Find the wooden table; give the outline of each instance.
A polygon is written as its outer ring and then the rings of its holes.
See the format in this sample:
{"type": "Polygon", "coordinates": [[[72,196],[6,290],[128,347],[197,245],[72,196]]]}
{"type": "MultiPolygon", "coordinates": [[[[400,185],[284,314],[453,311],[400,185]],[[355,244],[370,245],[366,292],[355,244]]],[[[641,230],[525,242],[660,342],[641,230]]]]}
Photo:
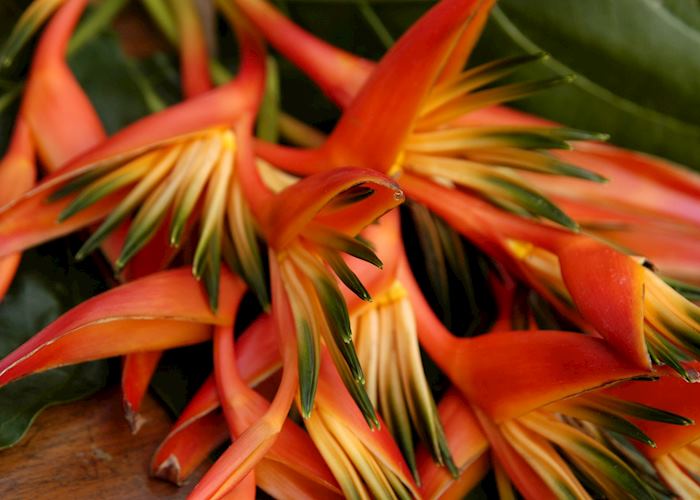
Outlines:
{"type": "Polygon", "coordinates": [[[40,415],[23,440],[12,448],[0,451],[0,499],[7,500],[119,499],[184,498],[205,471],[204,465],[185,486],[179,488],[164,481],[148,478],[148,466],[152,453],[169,430],[171,420],[163,409],[149,396],[144,403],[143,414],[147,421],[136,436],[132,435],[123,416],[119,388],[109,388],[86,400],[49,408],[40,415]]]}

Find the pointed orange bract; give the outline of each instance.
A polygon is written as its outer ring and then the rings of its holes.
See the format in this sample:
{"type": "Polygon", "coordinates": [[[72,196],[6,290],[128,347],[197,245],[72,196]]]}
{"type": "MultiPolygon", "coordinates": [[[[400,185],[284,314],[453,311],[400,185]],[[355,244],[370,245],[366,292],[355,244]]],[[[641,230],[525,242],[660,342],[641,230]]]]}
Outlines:
{"type": "MultiPolygon", "coordinates": [[[[153,275],[113,289],[83,303],[69,311],[3,359],[0,363],[0,384],[5,384],[18,378],[54,367],[133,352],[158,350],[206,341],[210,336],[210,324],[231,325],[234,317],[225,309],[213,314],[208,304],[206,296],[187,269],[178,269],[153,275]]],[[[220,291],[223,304],[243,294],[244,287],[239,279],[227,272],[222,275],[220,291]]]]}
{"type": "Polygon", "coordinates": [[[627,379],[647,373],[620,357],[602,340],[575,333],[554,331],[498,332],[469,339],[459,339],[451,335],[436,317],[423,297],[405,262],[399,269],[399,276],[409,294],[416,314],[421,345],[471,403],[477,406],[497,423],[519,416],[548,403],[608,384],[612,381],[627,379]],[[522,357],[523,352],[529,352],[527,359],[522,357]]]}
{"type": "Polygon", "coordinates": [[[464,29],[466,23],[481,4],[481,0],[443,0],[436,5],[417,22],[385,56],[342,116],[326,145],[334,161],[348,164],[361,165],[381,171],[386,171],[393,165],[407,135],[412,127],[419,108],[442,68],[446,58],[464,29]],[[395,78],[398,67],[403,69],[401,79],[395,78]],[[422,64],[411,64],[418,59],[422,64]],[[371,127],[366,126],[367,122],[372,123],[371,127]]]}
{"type": "Polygon", "coordinates": [[[84,151],[102,141],[105,135],[102,125],[97,114],[65,61],[66,49],[73,30],[87,4],[87,0],[68,0],[56,13],[47,26],[36,49],[20,110],[20,116],[29,128],[38,153],[48,171],[53,171],[84,151]],[[66,117],[70,117],[70,127],[65,124],[66,117]]]}
{"type": "Polygon", "coordinates": [[[237,0],[236,4],[263,34],[270,43],[298,66],[313,80],[319,84],[326,95],[343,106],[349,104],[374,69],[374,64],[337,48],[305,32],[264,0],[237,0]],[[293,47],[301,50],[287,50],[293,47]]]}
{"type": "Polygon", "coordinates": [[[209,53],[202,23],[194,0],[182,0],[171,3],[177,21],[180,34],[180,65],[183,94],[187,97],[192,97],[210,90],[212,86],[209,70],[209,53]]]}
{"type": "Polygon", "coordinates": [[[593,240],[580,239],[575,242],[564,246],[558,253],[562,276],[567,288],[582,315],[617,349],[628,359],[632,360],[642,368],[651,368],[651,363],[644,338],[644,271],[642,267],[627,256],[593,240]]]}
{"type": "Polygon", "coordinates": [[[130,354],[124,357],[122,365],[122,371],[121,384],[123,396],[123,405],[125,416],[131,428],[133,434],[137,434],[145,420],[139,414],[140,407],[153,374],[162,355],[162,351],[148,351],[130,354]]]}
{"type": "Polygon", "coordinates": [[[502,332],[481,336],[468,343],[464,343],[454,353],[450,376],[471,402],[481,408],[496,422],[512,418],[551,402],[606,385],[613,381],[628,379],[648,373],[621,358],[602,340],[570,332],[542,331],[538,332],[502,332]],[[522,355],[523,351],[530,353],[525,360],[522,355]],[[468,366],[465,370],[458,371],[458,366],[468,366]],[[521,360],[513,364],[513,359],[521,360]]]}
{"type": "Polygon", "coordinates": [[[460,36],[442,68],[438,81],[442,83],[458,75],[465,67],[468,59],[481,35],[486,24],[490,16],[491,11],[497,0],[481,0],[480,4],[474,13],[468,24],[460,36]]]}

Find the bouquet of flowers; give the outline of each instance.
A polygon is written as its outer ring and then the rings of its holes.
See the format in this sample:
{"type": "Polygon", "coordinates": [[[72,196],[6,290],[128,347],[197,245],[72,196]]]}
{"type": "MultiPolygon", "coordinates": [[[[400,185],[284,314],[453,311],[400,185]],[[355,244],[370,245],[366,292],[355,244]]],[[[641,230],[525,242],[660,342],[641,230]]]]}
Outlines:
{"type": "MultiPolygon", "coordinates": [[[[7,89],[0,99],[3,125],[12,131],[0,168],[0,291],[10,307],[34,258],[28,249],[67,236],[78,245],[61,286],[81,288],[60,316],[14,345],[0,361],[0,385],[25,397],[44,398],[37,409],[62,398],[35,377],[77,369],[103,382],[105,365],[68,366],[120,355],[124,413],[135,434],[143,423],[140,407],[165,350],[208,343],[208,361],[184,360],[209,371],[153,455],[150,474],[181,485],[213,453],[215,461],[191,492],[191,498],[254,498],[259,489],[276,498],[461,498],[476,489],[509,498],[641,498],[700,497],[700,306],[700,175],[675,163],[607,144],[645,124],[621,122],[616,129],[591,132],[566,126],[503,106],[537,94],[541,110],[579,105],[556,91],[576,83],[561,62],[542,52],[506,14],[523,15],[523,6],[494,6],[496,0],[442,0],[428,7],[397,40],[368,1],[352,6],[388,49],[376,63],[315,36],[267,0],[143,0],[138,10],[177,54],[177,65],[165,63],[176,98],[123,54],[100,63],[128,74],[119,102],[93,91],[110,87],[104,76],[88,95],[83,80],[100,76],[100,64],[69,65],[69,54],[99,46],[100,35],[128,1],[34,0],[15,23],[0,51],[7,89]],[[310,124],[282,111],[282,101],[291,108],[337,105],[336,117],[310,124]],[[491,19],[521,45],[521,54],[499,54],[491,19]],[[298,90],[284,72],[311,80],[325,97],[298,90]],[[132,117],[124,100],[147,109],[132,117]],[[487,49],[474,49],[484,32],[487,49]]],[[[696,141],[641,140],[648,148],[698,168],[696,141]]],[[[594,4],[574,1],[573,13],[596,18],[594,4]]],[[[664,114],[682,134],[692,137],[696,126],[664,114]]],[[[1,335],[16,338],[11,320],[1,335]]],[[[44,253],[61,252],[54,242],[44,253]]],[[[20,438],[34,414],[13,438],[20,438]]]]}

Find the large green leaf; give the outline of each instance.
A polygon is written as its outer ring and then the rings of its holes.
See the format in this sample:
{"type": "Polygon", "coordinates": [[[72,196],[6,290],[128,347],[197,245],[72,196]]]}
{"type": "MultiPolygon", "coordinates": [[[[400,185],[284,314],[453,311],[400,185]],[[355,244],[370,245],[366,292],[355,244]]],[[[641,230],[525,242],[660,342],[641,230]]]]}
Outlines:
{"type": "Polygon", "coordinates": [[[601,0],[582,2],[578,0],[502,0],[495,10],[484,36],[479,44],[477,57],[480,61],[525,52],[547,52],[552,57],[538,67],[531,67],[519,73],[518,78],[537,78],[554,73],[576,75],[573,83],[518,103],[524,109],[572,126],[610,133],[612,143],[664,156],[691,167],[700,168],[700,116],[697,97],[700,91],[700,3],[684,0],[601,0]]]}
{"type": "MultiPolygon", "coordinates": [[[[0,305],[0,357],[6,355],[65,311],[102,290],[104,286],[94,265],[87,263],[76,264],[71,257],[73,250],[64,240],[25,253],[18,273],[8,293],[0,305]]],[[[0,389],[0,448],[11,446],[21,439],[39,412],[48,406],[85,397],[104,386],[107,376],[106,362],[96,362],[52,370],[20,380],[0,389]]]]}

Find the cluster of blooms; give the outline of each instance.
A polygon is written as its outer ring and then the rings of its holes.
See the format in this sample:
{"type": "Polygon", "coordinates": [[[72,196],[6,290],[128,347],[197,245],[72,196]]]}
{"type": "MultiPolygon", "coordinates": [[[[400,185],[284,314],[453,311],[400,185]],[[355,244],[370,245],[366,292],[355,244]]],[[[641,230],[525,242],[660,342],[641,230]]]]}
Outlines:
{"type": "Polygon", "coordinates": [[[694,304],[700,282],[700,177],[663,161],[602,144],[602,136],[566,128],[499,106],[551,85],[551,81],[498,84],[522,65],[537,63],[539,55],[511,58],[464,69],[494,0],[440,0],[375,65],[308,35],[263,0],[220,0],[216,4],[237,36],[241,60],[237,77],[217,87],[212,86],[204,34],[190,0],[169,3],[180,46],[183,102],[146,117],[107,138],[92,106],[65,63],[66,46],[88,0],[36,0],[15,34],[22,38],[48,19],[36,49],[10,146],[0,166],[0,280],[5,291],[24,249],[85,227],[90,233],[78,256],[102,250],[125,283],[70,310],[0,362],[0,385],[57,366],[122,355],[124,404],[129,421],[137,429],[139,406],[163,350],[212,340],[215,370],[180,416],[154,456],[151,473],[180,484],[220,445],[232,441],[192,492],[192,498],[255,497],[256,486],[278,498],[461,498],[492,469],[501,497],[552,498],[700,496],[700,385],[700,308],[694,304]],[[498,317],[487,332],[465,339],[451,334],[430,307],[413,275],[403,247],[397,206],[406,200],[434,250],[456,267],[463,264],[462,236],[486,254],[498,317]],[[265,86],[265,40],[301,68],[344,112],[327,138],[297,125],[297,148],[256,140],[253,131],[265,86]],[[520,300],[524,287],[542,298],[577,331],[539,330],[535,303],[520,300]],[[246,290],[253,291],[265,312],[234,340],[233,323],[246,290]],[[435,402],[421,360],[421,347],[452,383],[440,402],[435,402]],[[282,370],[274,397],[265,400],[255,386],[282,370]],[[47,174],[37,184],[37,163],[47,174]]]}

